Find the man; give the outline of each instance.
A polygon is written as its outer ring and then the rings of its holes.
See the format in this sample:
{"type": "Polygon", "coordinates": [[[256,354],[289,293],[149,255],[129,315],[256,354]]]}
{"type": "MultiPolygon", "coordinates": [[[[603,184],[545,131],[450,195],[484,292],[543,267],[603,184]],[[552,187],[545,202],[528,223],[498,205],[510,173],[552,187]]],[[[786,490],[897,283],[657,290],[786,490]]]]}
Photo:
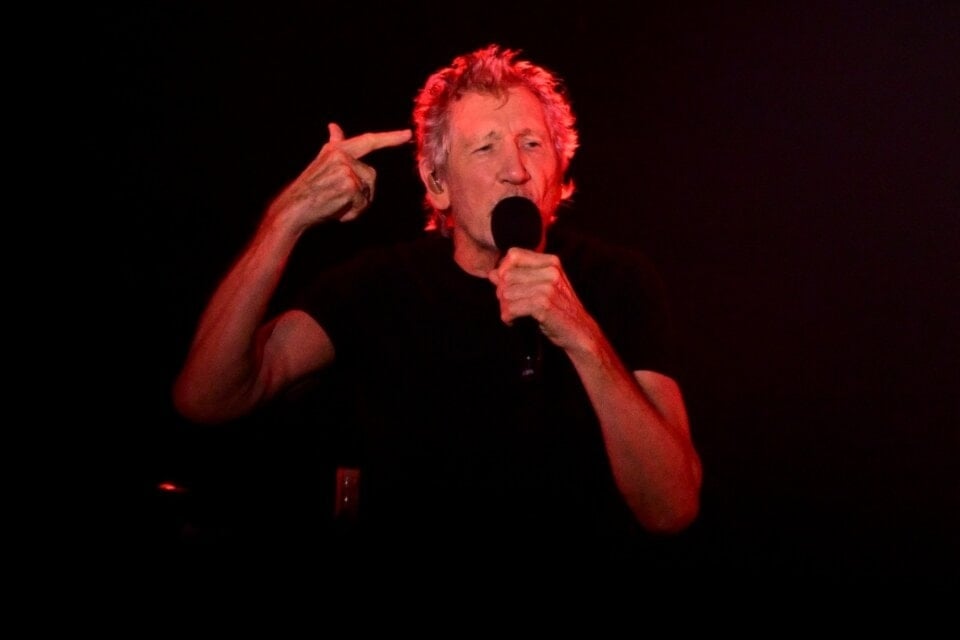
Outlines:
{"type": "Polygon", "coordinates": [[[556,223],[558,208],[573,192],[566,174],[578,143],[573,114],[560,81],[549,70],[517,58],[517,52],[492,45],[460,57],[430,77],[416,98],[414,113],[418,167],[431,213],[424,237],[389,248],[372,249],[317,276],[291,309],[266,317],[287,261],[302,234],[315,225],[350,222],[363,212],[375,196],[376,172],[363,158],[378,149],[407,144],[414,134],[408,129],[346,137],[337,124],[329,124],[329,140],[306,169],[270,204],[254,237],[214,293],[201,318],[186,361],[174,385],[174,404],[184,417],[199,423],[223,423],[239,418],[335,362],[356,395],[356,426],[360,451],[355,510],[361,526],[377,543],[406,545],[413,539],[425,550],[456,541],[480,542],[494,552],[512,545],[525,550],[561,541],[584,546],[618,544],[644,534],[672,534],[686,529],[698,515],[701,473],[679,385],[671,375],[664,305],[655,275],[640,256],[577,236],[556,223]],[[499,203],[518,196],[534,204],[544,231],[535,246],[499,247],[490,222],[499,203]],[[533,344],[538,350],[536,376],[519,375],[516,357],[533,344]],[[535,320],[534,342],[520,328],[535,320]]]}

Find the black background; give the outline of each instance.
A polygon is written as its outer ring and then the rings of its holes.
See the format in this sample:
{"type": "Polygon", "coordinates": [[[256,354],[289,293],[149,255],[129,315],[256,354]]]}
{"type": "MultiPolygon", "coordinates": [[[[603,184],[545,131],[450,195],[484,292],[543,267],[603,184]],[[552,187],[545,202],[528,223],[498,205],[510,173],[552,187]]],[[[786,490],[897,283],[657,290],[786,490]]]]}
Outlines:
{"type": "MultiPolygon", "coordinates": [[[[238,537],[275,542],[329,512],[329,471],[320,452],[330,438],[308,420],[267,414],[219,431],[183,424],[170,407],[169,389],[207,297],[252,233],[268,201],[315,156],[334,120],[349,134],[409,126],[413,95],[428,74],[460,53],[493,42],[516,48],[565,77],[578,116],[582,145],[571,171],[579,187],[569,221],[592,233],[646,251],[657,263],[673,294],[693,433],[705,463],[704,511],[690,535],[691,552],[710,570],[791,575],[952,577],[957,575],[958,505],[958,242],[960,10],[956,2],[686,3],[625,9],[593,1],[562,10],[553,3],[398,4],[393,8],[294,3],[173,3],[95,10],[76,64],[91,111],[83,129],[90,146],[98,211],[106,212],[110,265],[107,287],[117,372],[94,401],[123,424],[112,445],[127,464],[112,480],[118,497],[111,518],[110,535],[153,544],[238,537]],[[155,488],[162,481],[178,482],[188,493],[164,494],[155,488]]],[[[423,222],[411,148],[377,151],[367,159],[379,172],[377,201],[362,222],[306,242],[303,260],[333,260],[353,246],[415,234],[423,222]]]]}

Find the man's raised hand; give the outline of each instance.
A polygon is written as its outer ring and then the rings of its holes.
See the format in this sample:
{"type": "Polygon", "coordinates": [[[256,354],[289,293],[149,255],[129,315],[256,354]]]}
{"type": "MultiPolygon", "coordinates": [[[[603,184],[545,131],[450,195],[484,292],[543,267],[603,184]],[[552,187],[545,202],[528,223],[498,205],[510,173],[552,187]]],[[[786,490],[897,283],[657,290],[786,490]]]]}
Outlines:
{"type": "Polygon", "coordinates": [[[412,139],[412,131],[408,129],[380,132],[369,132],[347,139],[337,123],[329,123],[329,139],[314,159],[298,177],[280,194],[271,207],[271,216],[294,216],[296,223],[305,228],[322,221],[334,220],[349,221],[360,215],[372,202],[375,192],[376,170],[360,160],[365,156],[378,149],[403,145],[412,139]]]}

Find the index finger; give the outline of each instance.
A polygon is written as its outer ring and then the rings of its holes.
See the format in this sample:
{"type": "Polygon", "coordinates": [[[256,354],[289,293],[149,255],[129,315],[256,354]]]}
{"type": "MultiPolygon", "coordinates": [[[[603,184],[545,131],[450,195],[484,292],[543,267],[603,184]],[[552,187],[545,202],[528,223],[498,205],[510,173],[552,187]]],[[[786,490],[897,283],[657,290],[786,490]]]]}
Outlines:
{"type": "Polygon", "coordinates": [[[408,129],[381,132],[368,132],[345,140],[341,146],[353,157],[359,159],[371,152],[382,148],[398,146],[410,141],[412,137],[412,130],[408,129]]]}
{"type": "Polygon", "coordinates": [[[539,251],[517,247],[511,247],[504,253],[498,266],[498,270],[502,271],[508,268],[521,268],[526,269],[553,266],[559,266],[559,259],[555,255],[538,252],[539,251]]]}

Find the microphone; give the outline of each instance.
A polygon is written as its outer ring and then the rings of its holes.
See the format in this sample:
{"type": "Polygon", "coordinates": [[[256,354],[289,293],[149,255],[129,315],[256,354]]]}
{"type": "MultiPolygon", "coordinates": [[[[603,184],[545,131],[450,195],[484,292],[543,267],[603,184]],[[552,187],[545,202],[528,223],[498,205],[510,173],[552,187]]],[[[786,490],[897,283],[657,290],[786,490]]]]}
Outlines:
{"type": "MultiPolygon", "coordinates": [[[[510,196],[499,201],[494,207],[491,218],[491,229],[495,246],[505,253],[511,247],[534,249],[541,243],[544,231],[540,212],[536,204],[529,199],[521,196],[510,196]]],[[[512,326],[520,354],[520,374],[523,379],[529,380],[539,377],[542,358],[542,337],[538,324],[534,318],[526,316],[515,319],[512,326]]]]}

